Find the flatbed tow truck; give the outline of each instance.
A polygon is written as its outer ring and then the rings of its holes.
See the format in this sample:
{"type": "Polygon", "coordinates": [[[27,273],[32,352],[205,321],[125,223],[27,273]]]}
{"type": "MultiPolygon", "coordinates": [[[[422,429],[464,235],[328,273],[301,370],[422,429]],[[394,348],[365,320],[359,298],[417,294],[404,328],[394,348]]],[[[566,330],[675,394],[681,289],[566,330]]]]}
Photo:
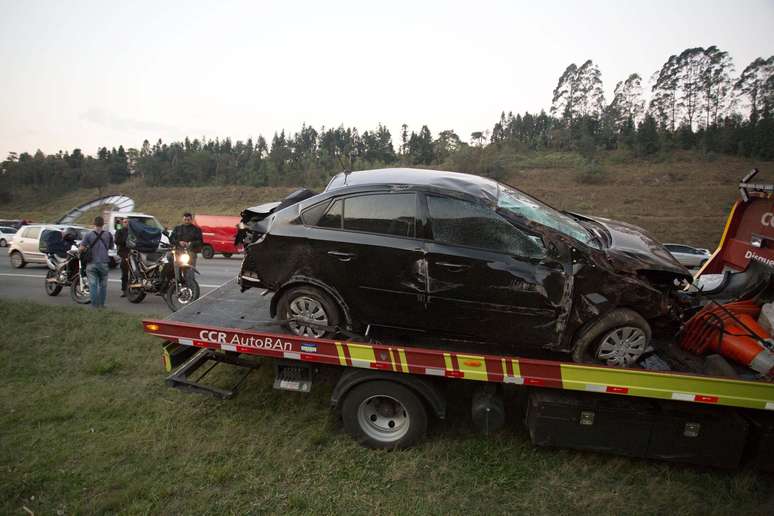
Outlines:
{"type": "MultiPolygon", "coordinates": [[[[270,295],[242,294],[236,278],[165,319],[144,319],[144,331],[164,339],[164,360],[170,386],[227,399],[237,393],[248,373],[263,363],[274,363],[276,389],[309,392],[320,370],[331,370],[337,379],[331,398],[332,407],[341,414],[344,427],[359,443],[376,448],[399,448],[414,445],[425,435],[430,414],[444,420],[450,397],[448,383],[457,380],[478,382],[471,400],[473,423],[487,434],[505,423],[504,394],[527,391],[524,420],[535,445],[567,447],[727,468],[736,467],[744,460],[765,471],[774,471],[774,383],[771,378],[747,374],[711,375],[696,365],[705,363],[699,356],[683,361],[676,345],[658,346],[656,365],[625,369],[576,363],[565,360],[479,354],[437,341],[382,343],[369,336],[349,334],[347,340],[332,340],[294,335],[269,316],[270,295]],[[220,363],[244,369],[238,383],[228,390],[202,383],[205,376],[220,363]]],[[[740,182],[740,197],[730,214],[718,248],[696,277],[730,270],[744,272],[753,261],[774,268],[774,185],[751,184],[755,170],[740,182]]]]}

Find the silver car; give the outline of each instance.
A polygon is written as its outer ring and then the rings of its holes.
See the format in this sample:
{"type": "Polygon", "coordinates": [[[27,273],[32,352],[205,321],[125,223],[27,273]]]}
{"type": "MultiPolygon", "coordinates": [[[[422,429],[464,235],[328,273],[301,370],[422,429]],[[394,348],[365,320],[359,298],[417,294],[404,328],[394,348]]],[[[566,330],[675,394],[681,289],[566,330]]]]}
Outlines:
{"type": "Polygon", "coordinates": [[[10,243],[8,252],[12,266],[16,268],[21,268],[30,263],[46,264],[46,257],[40,250],[40,239],[44,230],[58,230],[63,231],[69,228],[72,228],[79,232],[79,237],[75,240],[80,240],[87,229],[81,226],[69,225],[41,224],[32,224],[24,226],[17,231],[10,243]]]}
{"type": "Polygon", "coordinates": [[[711,256],[710,250],[689,246],[682,244],[667,243],[663,245],[681,264],[689,268],[696,268],[702,266],[711,256]]]}
{"type": "Polygon", "coordinates": [[[7,247],[13,238],[17,231],[17,229],[13,227],[0,226],[0,247],[7,247]]]}

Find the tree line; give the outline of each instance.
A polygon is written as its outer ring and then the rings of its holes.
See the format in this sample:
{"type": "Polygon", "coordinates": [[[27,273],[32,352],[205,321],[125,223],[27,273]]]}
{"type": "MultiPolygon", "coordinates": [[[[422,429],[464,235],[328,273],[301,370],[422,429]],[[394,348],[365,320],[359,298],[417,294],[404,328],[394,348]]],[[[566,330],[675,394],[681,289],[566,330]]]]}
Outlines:
{"type": "Polygon", "coordinates": [[[144,141],[140,148],[99,148],[96,156],[85,156],[80,149],[46,156],[43,152],[10,154],[0,168],[0,198],[8,199],[16,187],[36,187],[55,191],[120,184],[131,176],[141,177],[148,185],[182,185],[243,184],[257,186],[302,185],[321,186],[337,171],[399,165],[436,167],[502,177],[517,154],[543,150],[574,151],[591,161],[600,149],[628,149],[633,155],[644,157],[677,149],[697,149],[704,153],[722,153],[774,160],[774,57],[754,59],[735,77],[733,61],[727,52],[712,46],[691,48],[669,57],[650,79],[650,99],[645,98],[642,76],[635,72],[616,84],[611,101],[605,99],[601,70],[592,60],[567,66],[556,83],[549,112],[515,114],[503,112],[491,129],[473,132],[465,139],[449,128],[433,135],[427,125],[411,132],[404,123],[396,143],[385,125],[360,132],[356,127],[316,128],[304,124],[297,133],[276,132],[269,143],[263,136],[245,141],[226,139],[188,139],[168,143],[144,141]]]}

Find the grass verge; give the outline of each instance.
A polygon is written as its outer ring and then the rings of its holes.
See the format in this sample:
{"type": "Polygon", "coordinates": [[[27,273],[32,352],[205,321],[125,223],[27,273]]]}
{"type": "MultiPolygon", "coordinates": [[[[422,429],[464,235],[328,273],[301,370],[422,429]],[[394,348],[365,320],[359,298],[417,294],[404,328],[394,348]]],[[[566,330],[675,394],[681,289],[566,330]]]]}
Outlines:
{"type": "Polygon", "coordinates": [[[467,402],[452,403],[450,420],[433,426],[428,441],[416,449],[398,452],[375,452],[359,447],[343,434],[327,403],[331,386],[317,383],[309,396],[271,390],[271,371],[268,367],[250,377],[243,391],[231,401],[221,401],[165,388],[158,339],[144,335],[136,317],[109,311],[94,311],[0,301],[0,317],[4,328],[0,358],[0,514],[22,514],[25,507],[36,514],[129,513],[434,513],[443,514],[527,512],[531,514],[771,514],[773,478],[747,470],[722,472],[573,451],[534,448],[515,420],[508,429],[487,438],[474,433],[467,417],[467,402]]]}

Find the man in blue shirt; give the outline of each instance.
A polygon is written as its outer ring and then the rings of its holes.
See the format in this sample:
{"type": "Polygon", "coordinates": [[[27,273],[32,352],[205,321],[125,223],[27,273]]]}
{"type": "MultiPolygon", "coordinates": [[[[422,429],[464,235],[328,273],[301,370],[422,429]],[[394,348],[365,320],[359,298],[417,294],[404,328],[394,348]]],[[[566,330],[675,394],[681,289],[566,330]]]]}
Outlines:
{"type": "Polygon", "coordinates": [[[107,291],[107,283],[110,258],[108,252],[114,245],[112,233],[103,230],[104,220],[100,215],[94,218],[94,230],[86,234],[80,244],[80,253],[86,253],[86,273],[89,283],[91,305],[95,308],[104,308],[107,291]]]}

